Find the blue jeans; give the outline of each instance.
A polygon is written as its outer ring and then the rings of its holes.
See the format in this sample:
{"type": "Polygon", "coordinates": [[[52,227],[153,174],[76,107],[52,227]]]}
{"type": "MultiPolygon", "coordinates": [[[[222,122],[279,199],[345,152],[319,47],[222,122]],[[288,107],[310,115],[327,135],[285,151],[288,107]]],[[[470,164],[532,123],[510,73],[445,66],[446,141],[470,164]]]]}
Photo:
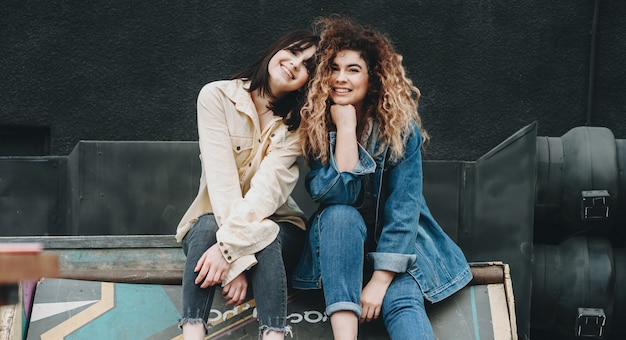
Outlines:
{"type": "MultiPolygon", "coordinates": [[[[326,313],[330,315],[338,311],[352,311],[359,317],[361,313],[360,300],[363,283],[363,278],[371,276],[371,266],[364,260],[366,251],[375,251],[372,239],[368,237],[368,228],[358,210],[353,207],[345,205],[334,205],[326,208],[316,216],[311,227],[311,232],[319,231],[319,263],[326,306],[326,313]]],[[[422,292],[416,280],[407,272],[396,274],[384,297],[382,304],[382,317],[391,339],[434,339],[433,330],[425,310],[424,299],[422,292]]]]}
{"type": "MultiPolygon", "coordinates": [[[[287,276],[286,271],[290,271],[296,265],[305,235],[304,231],[290,223],[279,223],[280,231],[276,240],[255,255],[258,263],[245,273],[253,292],[259,292],[255,297],[259,326],[259,339],[263,331],[270,330],[286,332],[287,294],[287,276]]],[[[209,330],[207,324],[217,286],[210,286],[204,289],[194,282],[197,275],[194,271],[195,265],[204,252],[211,246],[217,242],[216,237],[218,227],[213,214],[202,215],[183,239],[183,250],[186,256],[186,260],[182,283],[183,314],[178,324],[180,328],[186,323],[204,323],[205,330],[209,330]]]]}

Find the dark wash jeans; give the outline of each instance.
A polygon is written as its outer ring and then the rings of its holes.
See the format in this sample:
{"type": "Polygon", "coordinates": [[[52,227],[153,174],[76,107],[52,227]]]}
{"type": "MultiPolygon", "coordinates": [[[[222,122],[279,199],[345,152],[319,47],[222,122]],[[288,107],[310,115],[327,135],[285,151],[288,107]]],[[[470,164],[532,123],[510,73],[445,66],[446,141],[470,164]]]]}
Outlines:
{"type": "MultiPolygon", "coordinates": [[[[297,263],[305,236],[305,232],[293,224],[279,222],[280,231],[276,240],[262,250],[255,254],[258,263],[245,273],[255,299],[259,325],[259,339],[263,331],[270,330],[290,332],[286,325],[287,303],[287,272],[294,268],[297,263]]],[[[186,256],[186,261],[183,275],[182,286],[183,314],[178,323],[180,328],[186,323],[203,323],[206,330],[216,289],[219,285],[202,288],[194,282],[197,275],[194,271],[197,262],[204,252],[216,242],[217,222],[212,214],[206,214],[201,216],[193,227],[183,239],[183,250],[186,256]]]]}

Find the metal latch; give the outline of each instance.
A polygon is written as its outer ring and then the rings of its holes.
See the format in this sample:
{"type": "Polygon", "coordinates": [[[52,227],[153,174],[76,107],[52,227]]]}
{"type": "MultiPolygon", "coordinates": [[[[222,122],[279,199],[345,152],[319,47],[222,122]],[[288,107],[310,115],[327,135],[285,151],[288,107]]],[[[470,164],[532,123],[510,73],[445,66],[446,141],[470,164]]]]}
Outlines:
{"type": "Polygon", "coordinates": [[[609,210],[608,201],[610,196],[607,190],[591,190],[587,191],[582,191],[581,212],[581,219],[586,220],[609,219],[609,210]]]}
{"type": "Polygon", "coordinates": [[[578,314],[576,322],[576,337],[591,337],[600,338],[604,335],[603,330],[606,322],[606,316],[602,308],[578,308],[578,314]]]}

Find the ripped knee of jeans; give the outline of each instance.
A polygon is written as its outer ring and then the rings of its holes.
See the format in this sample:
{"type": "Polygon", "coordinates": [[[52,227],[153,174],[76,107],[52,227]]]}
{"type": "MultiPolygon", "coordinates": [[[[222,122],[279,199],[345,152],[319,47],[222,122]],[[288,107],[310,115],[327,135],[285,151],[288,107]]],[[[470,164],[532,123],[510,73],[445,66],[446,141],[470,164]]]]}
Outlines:
{"type": "Polygon", "coordinates": [[[293,335],[291,326],[286,326],[283,328],[269,327],[271,326],[264,325],[259,328],[259,340],[262,340],[263,336],[270,333],[271,332],[280,332],[284,334],[285,336],[290,335],[293,339],[293,335]]]}
{"type": "Polygon", "coordinates": [[[201,324],[204,326],[205,334],[207,334],[208,330],[208,325],[203,319],[199,318],[183,318],[179,319],[178,324],[177,324],[179,329],[182,329],[184,325],[189,324],[191,325],[196,324],[201,324]]]}

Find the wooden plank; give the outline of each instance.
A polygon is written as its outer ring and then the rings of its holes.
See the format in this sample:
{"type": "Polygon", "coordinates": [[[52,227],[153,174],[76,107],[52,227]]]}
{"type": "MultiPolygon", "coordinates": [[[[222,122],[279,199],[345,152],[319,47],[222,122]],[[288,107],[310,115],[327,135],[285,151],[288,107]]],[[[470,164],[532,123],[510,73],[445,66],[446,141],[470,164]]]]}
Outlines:
{"type": "Polygon", "coordinates": [[[44,249],[107,249],[130,248],[181,248],[181,244],[177,242],[173,235],[102,235],[100,236],[36,236],[14,237],[0,237],[0,242],[10,243],[16,242],[42,243],[44,249]]]}
{"type": "Polygon", "coordinates": [[[14,305],[10,305],[0,306],[0,340],[22,340],[21,332],[21,328],[22,324],[21,319],[21,309],[19,303],[14,305]]]}
{"type": "MultiPolygon", "coordinates": [[[[116,235],[112,236],[55,236],[33,237],[0,237],[1,242],[22,242],[41,243],[48,253],[56,254],[59,258],[60,273],[58,277],[74,279],[111,282],[180,284],[185,258],[181,248],[181,244],[176,241],[173,235],[116,235]]],[[[481,285],[499,283],[503,283],[505,279],[504,263],[499,262],[471,263],[473,278],[469,285],[481,285]]]]}
{"type": "Polygon", "coordinates": [[[25,279],[38,279],[42,277],[57,277],[59,273],[58,255],[44,253],[40,254],[0,254],[0,255],[0,283],[15,283],[25,279]]]}
{"type": "Polygon", "coordinates": [[[513,340],[518,340],[517,320],[516,316],[515,301],[512,284],[512,281],[510,273],[510,268],[509,264],[502,264],[504,271],[504,287],[506,295],[506,300],[508,311],[509,318],[509,322],[511,326],[511,332],[513,335],[513,340]]]}
{"type": "Polygon", "coordinates": [[[505,288],[503,284],[489,284],[487,287],[493,328],[494,338],[501,340],[513,340],[506,298],[505,288]]]}
{"type": "Polygon", "coordinates": [[[181,285],[183,269],[169,271],[155,270],[129,270],[117,269],[113,271],[89,270],[67,270],[61,271],[59,277],[67,279],[71,279],[91,281],[113,282],[126,283],[159,284],[168,285],[181,285]]]}

